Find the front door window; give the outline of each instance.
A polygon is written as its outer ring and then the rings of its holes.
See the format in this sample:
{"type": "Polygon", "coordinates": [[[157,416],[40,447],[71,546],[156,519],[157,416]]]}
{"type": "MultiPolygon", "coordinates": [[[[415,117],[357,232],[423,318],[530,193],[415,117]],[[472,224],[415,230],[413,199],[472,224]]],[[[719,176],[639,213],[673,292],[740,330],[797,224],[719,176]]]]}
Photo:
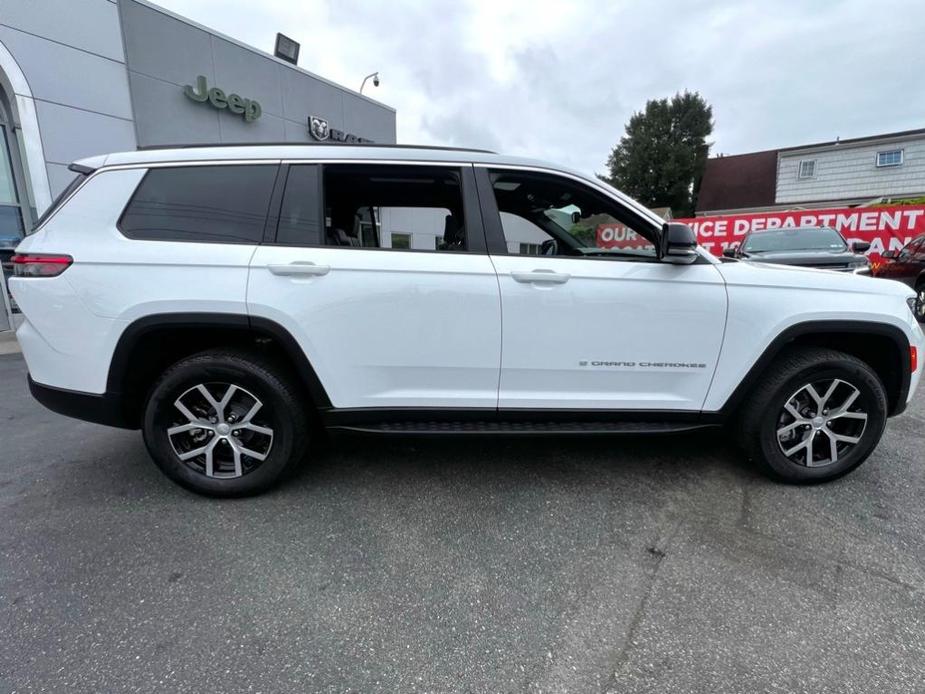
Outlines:
{"type": "Polygon", "coordinates": [[[494,170],[489,173],[509,254],[616,259],[628,261],[655,261],[657,257],[651,234],[606,197],[588,187],[563,177],[524,171],[494,170]]]}

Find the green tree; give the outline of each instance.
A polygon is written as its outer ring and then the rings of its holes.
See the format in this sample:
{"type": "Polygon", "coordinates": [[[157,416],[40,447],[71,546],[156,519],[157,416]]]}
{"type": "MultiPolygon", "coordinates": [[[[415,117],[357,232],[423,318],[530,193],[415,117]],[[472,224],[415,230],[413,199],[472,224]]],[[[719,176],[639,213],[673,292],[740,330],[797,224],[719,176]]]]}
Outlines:
{"type": "Polygon", "coordinates": [[[685,91],[667,99],[648,100],[643,112],[634,113],[625,127],[625,134],[608,158],[609,175],[602,178],[649,207],[670,206],[675,216],[692,215],[696,205],[696,198],[711,143],[706,141],[713,131],[712,109],[699,94],[685,91]]]}

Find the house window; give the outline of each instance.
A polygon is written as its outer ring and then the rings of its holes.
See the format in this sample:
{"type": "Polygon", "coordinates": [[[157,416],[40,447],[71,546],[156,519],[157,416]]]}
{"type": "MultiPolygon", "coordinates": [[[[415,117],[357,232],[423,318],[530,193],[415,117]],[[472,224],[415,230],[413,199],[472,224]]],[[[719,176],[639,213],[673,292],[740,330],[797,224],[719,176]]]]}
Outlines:
{"type": "Polygon", "coordinates": [[[519,255],[542,255],[541,244],[531,243],[519,243],[519,255]]]}
{"type": "Polygon", "coordinates": [[[800,179],[804,179],[813,178],[815,174],[815,166],[816,160],[801,160],[799,166],[799,173],[798,175],[800,179]]]}
{"type": "Polygon", "coordinates": [[[890,167],[903,165],[903,149],[897,149],[895,150],[881,151],[877,153],[876,164],[877,167],[890,167]]]}

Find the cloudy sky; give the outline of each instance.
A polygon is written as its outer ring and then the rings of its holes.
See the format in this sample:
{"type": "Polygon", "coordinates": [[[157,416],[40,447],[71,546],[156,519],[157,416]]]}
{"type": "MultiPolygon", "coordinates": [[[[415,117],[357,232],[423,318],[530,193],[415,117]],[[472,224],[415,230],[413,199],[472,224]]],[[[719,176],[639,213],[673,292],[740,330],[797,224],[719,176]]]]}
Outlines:
{"type": "Polygon", "coordinates": [[[356,90],[365,74],[379,69],[383,78],[379,89],[368,84],[365,93],[398,109],[398,142],[482,147],[557,161],[588,172],[602,171],[610,148],[617,142],[630,115],[652,98],[669,96],[679,90],[699,91],[713,107],[715,123],[713,153],[737,153],[925,126],[925,1],[764,0],[760,1],[570,0],[155,0],[158,4],[271,53],[277,30],[301,42],[300,66],[356,90]]]}

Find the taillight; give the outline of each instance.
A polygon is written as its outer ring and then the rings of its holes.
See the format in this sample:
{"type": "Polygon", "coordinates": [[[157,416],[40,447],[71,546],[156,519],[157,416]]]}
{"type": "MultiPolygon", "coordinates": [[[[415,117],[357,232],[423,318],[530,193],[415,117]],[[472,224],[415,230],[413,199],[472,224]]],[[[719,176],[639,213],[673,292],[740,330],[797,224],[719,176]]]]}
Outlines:
{"type": "Polygon", "coordinates": [[[55,277],[64,272],[73,263],[73,259],[70,255],[56,254],[35,254],[25,253],[12,255],[12,261],[15,277],[55,277]]]}
{"type": "Polygon", "coordinates": [[[916,346],[910,346],[910,373],[915,373],[917,369],[918,363],[918,354],[916,346]]]}

